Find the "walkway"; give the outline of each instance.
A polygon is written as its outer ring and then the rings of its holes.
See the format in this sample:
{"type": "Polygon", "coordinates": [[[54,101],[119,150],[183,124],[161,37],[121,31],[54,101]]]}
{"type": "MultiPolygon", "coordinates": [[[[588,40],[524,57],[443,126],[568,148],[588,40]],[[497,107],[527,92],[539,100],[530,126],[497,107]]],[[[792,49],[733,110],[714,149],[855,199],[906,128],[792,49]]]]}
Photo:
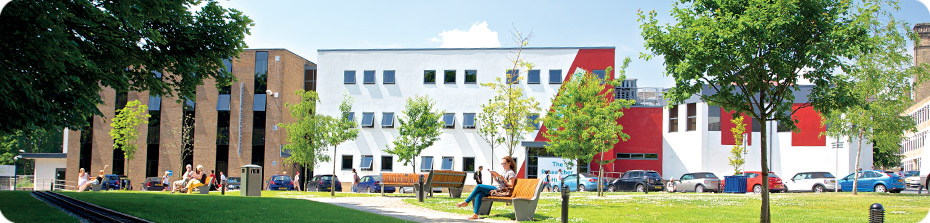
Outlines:
{"type": "Polygon", "coordinates": [[[305,199],[319,202],[332,204],[340,206],[392,217],[408,221],[423,222],[510,222],[488,219],[472,220],[466,219],[471,216],[438,211],[425,208],[405,203],[402,199],[408,199],[411,197],[339,197],[335,198],[329,197],[310,197],[305,199]]]}

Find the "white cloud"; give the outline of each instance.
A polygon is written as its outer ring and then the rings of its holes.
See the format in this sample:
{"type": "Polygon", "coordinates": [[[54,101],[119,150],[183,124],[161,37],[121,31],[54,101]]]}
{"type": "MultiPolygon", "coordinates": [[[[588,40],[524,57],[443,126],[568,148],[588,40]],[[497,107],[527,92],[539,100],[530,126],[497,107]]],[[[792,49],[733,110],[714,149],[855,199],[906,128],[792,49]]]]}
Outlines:
{"type": "Polygon", "coordinates": [[[919,0],[919,2],[920,2],[925,6],[928,8],[928,12],[930,12],[930,0],[919,0]]]}
{"type": "Polygon", "coordinates": [[[489,29],[486,20],[479,23],[475,23],[466,31],[462,31],[458,29],[454,29],[450,31],[444,31],[438,34],[438,37],[433,37],[431,41],[441,43],[440,48],[469,48],[492,47],[500,47],[501,45],[498,38],[498,33],[489,29]]]}

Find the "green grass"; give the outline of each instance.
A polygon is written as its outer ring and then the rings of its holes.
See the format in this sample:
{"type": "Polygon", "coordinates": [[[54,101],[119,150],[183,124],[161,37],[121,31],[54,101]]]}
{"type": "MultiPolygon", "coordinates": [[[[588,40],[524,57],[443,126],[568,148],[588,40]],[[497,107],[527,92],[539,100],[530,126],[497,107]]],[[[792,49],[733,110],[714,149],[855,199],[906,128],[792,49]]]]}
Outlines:
{"type": "MultiPolygon", "coordinates": [[[[640,193],[610,193],[605,197],[597,197],[593,192],[571,193],[569,220],[574,222],[758,222],[762,197],[756,195],[673,193],[651,193],[647,195],[640,193]]],[[[868,218],[868,208],[873,203],[881,203],[886,210],[885,215],[886,222],[919,222],[926,216],[930,207],[930,198],[925,195],[864,193],[853,195],[849,193],[825,193],[821,194],[799,193],[772,194],[772,222],[865,222],[868,218]]],[[[560,222],[561,198],[558,193],[544,193],[537,208],[535,220],[550,222],[560,222]]],[[[471,205],[467,208],[460,208],[453,206],[464,199],[438,197],[427,199],[423,204],[413,199],[404,199],[406,203],[441,211],[463,214],[472,214],[471,205]]],[[[513,207],[497,203],[493,206],[489,219],[514,220],[513,207]]]]}
{"type": "Polygon", "coordinates": [[[37,199],[31,196],[30,191],[2,191],[0,194],[0,212],[9,220],[13,222],[77,222],[79,221],[57,208],[48,205],[44,202],[37,199]]]}
{"type": "MultiPolygon", "coordinates": [[[[138,217],[156,222],[263,222],[267,221],[284,222],[304,222],[308,221],[329,222],[403,222],[398,219],[328,204],[295,198],[304,197],[329,196],[329,192],[308,192],[262,191],[263,197],[249,197],[239,196],[239,192],[227,193],[224,197],[217,193],[212,193],[208,195],[194,194],[172,194],[161,192],[112,191],[108,192],[61,192],[65,195],[138,217]]],[[[374,196],[352,193],[337,193],[337,196],[374,196]]]]}

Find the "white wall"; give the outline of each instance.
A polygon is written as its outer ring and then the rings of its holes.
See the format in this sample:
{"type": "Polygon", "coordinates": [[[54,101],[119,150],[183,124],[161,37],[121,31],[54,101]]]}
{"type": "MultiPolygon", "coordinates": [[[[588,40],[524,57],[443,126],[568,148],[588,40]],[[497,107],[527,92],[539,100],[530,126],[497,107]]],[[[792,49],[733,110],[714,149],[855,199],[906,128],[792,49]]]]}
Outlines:
{"type": "MultiPolygon", "coordinates": [[[[41,158],[35,159],[34,180],[34,187],[33,189],[37,191],[42,190],[49,190],[51,187],[51,185],[55,178],[55,168],[66,168],[67,166],[66,161],[68,160],[62,158],[56,159],[48,159],[41,158]]],[[[75,175],[74,179],[78,178],[75,175]]]]}

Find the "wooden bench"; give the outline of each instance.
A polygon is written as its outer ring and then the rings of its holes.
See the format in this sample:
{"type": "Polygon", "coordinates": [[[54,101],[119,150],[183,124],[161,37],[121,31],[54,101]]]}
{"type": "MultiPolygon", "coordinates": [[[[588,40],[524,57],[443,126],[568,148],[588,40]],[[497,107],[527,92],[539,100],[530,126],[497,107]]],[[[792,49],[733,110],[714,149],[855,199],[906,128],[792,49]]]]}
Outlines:
{"type": "Polygon", "coordinates": [[[517,179],[514,190],[509,197],[484,197],[478,212],[479,215],[488,215],[494,202],[503,202],[513,204],[515,217],[517,221],[532,221],[535,214],[536,209],[542,190],[544,181],[537,179],[517,179]]]}
{"type": "Polygon", "coordinates": [[[427,176],[426,174],[400,173],[382,173],[381,175],[382,177],[380,185],[381,187],[381,195],[384,196],[384,187],[390,186],[401,187],[414,187],[419,180],[419,176],[423,175],[425,180],[427,176]]]}
{"type": "Polygon", "coordinates": [[[445,170],[434,170],[430,172],[427,178],[426,187],[425,191],[429,191],[429,196],[432,197],[433,195],[433,188],[449,188],[450,197],[455,198],[460,198],[464,185],[467,176],[466,172],[445,170]]]}

